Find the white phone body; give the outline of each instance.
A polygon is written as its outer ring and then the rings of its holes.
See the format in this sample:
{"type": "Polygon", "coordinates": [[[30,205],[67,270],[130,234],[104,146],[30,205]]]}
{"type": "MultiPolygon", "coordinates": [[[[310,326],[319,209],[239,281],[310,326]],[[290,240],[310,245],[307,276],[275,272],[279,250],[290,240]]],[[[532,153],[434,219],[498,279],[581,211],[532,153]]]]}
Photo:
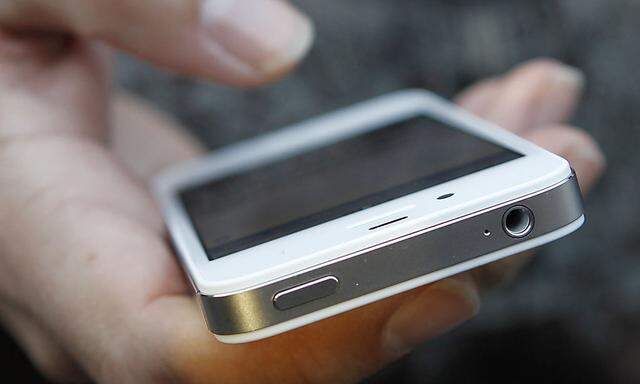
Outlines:
{"type": "MultiPolygon", "coordinates": [[[[366,102],[221,149],[201,158],[170,168],[155,180],[155,189],[179,258],[200,298],[223,299],[262,289],[293,279],[289,284],[294,290],[305,285],[294,281],[296,277],[323,267],[338,268],[340,263],[370,250],[446,226],[551,190],[572,178],[572,171],[567,161],[509,132],[479,118],[426,91],[406,90],[376,98],[366,102]],[[352,137],[416,115],[424,115],[448,124],[467,133],[519,153],[522,157],[418,191],[240,251],[211,261],[179,196],[180,192],[188,188],[352,137]],[[397,217],[407,217],[393,225],[384,226],[374,232],[370,229],[397,217]],[[441,201],[437,197],[451,193],[455,195],[441,201]]],[[[237,331],[219,332],[209,323],[218,340],[228,343],[242,343],[269,337],[488,263],[543,244],[571,233],[582,225],[585,216],[576,207],[560,226],[542,234],[521,239],[486,254],[479,254],[468,260],[416,277],[344,300],[332,302],[292,316],[284,321],[251,324],[249,319],[262,316],[243,306],[246,318],[238,320],[237,331]]],[[[579,195],[573,192],[554,204],[580,206],[579,195]]],[[[341,290],[357,286],[357,282],[339,281],[341,290]]],[[[218,309],[206,312],[207,316],[229,316],[218,309]]],[[[254,309],[267,308],[268,304],[262,303],[254,309]]],[[[497,236],[493,227],[493,233],[484,237],[497,236]]]]}

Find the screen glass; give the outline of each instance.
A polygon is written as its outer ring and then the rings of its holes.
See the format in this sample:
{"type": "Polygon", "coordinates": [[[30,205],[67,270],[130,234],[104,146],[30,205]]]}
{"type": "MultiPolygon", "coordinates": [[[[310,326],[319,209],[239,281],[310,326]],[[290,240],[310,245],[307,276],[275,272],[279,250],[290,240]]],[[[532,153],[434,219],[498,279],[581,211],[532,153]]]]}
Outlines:
{"type": "Polygon", "coordinates": [[[451,180],[518,158],[522,155],[485,140],[426,117],[418,117],[378,129],[306,152],[184,190],[180,194],[181,200],[211,260],[225,256],[424,189],[451,180]]]}

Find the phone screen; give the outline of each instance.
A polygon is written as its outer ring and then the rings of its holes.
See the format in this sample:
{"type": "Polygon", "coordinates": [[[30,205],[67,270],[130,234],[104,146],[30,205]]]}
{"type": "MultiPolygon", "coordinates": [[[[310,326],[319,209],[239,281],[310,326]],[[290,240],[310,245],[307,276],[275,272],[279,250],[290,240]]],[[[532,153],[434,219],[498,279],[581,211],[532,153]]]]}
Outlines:
{"type": "Polygon", "coordinates": [[[210,260],[216,259],[427,188],[519,158],[520,154],[427,117],[417,117],[315,149],[181,191],[180,198],[202,242],[210,260]]]}

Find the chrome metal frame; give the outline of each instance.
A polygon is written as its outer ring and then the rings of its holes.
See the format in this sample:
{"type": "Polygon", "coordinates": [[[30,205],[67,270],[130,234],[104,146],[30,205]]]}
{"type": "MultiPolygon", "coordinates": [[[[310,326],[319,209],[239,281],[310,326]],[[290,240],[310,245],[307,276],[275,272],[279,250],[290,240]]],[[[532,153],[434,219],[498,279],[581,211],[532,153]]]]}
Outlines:
{"type": "Polygon", "coordinates": [[[576,221],[583,215],[582,199],[576,177],[573,175],[565,181],[542,191],[429,228],[402,237],[340,258],[268,284],[233,294],[221,296],[199,296],[209,329],[217,335],[235,335],[259,330],[324,309],[349,300],[422,276],[427,275],[511,246],[551,233],[576,221]],[[278,309],[274,304],[275,297],[289,290],[294,290],[308,283],[329,277],[337,278],[339,283],[334,294],[316,299],[284,310],[278,309]],[[526,206],[535,215],[535,224],[527,236],[517,238],[508,235],[503,229],[503,215],[511,208],[519,205],[526,206]]]}

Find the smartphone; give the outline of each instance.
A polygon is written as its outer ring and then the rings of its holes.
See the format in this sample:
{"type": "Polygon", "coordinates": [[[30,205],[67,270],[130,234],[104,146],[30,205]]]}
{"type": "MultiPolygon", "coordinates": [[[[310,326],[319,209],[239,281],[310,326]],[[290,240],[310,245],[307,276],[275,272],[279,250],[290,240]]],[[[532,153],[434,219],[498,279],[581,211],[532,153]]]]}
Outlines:
{"type": "Polygon", "coordinates": [[[242,343],[270,337],[495,261],[558,239],[578,229],[584,222],[581,194],[575,175],[567,161],[424,90],[405,90],[381,97],[215,151],[207,156],[171,168],[155,179],[155,189],[177,254],[199,298],[209,329],[224,343],[242,343]]]}

